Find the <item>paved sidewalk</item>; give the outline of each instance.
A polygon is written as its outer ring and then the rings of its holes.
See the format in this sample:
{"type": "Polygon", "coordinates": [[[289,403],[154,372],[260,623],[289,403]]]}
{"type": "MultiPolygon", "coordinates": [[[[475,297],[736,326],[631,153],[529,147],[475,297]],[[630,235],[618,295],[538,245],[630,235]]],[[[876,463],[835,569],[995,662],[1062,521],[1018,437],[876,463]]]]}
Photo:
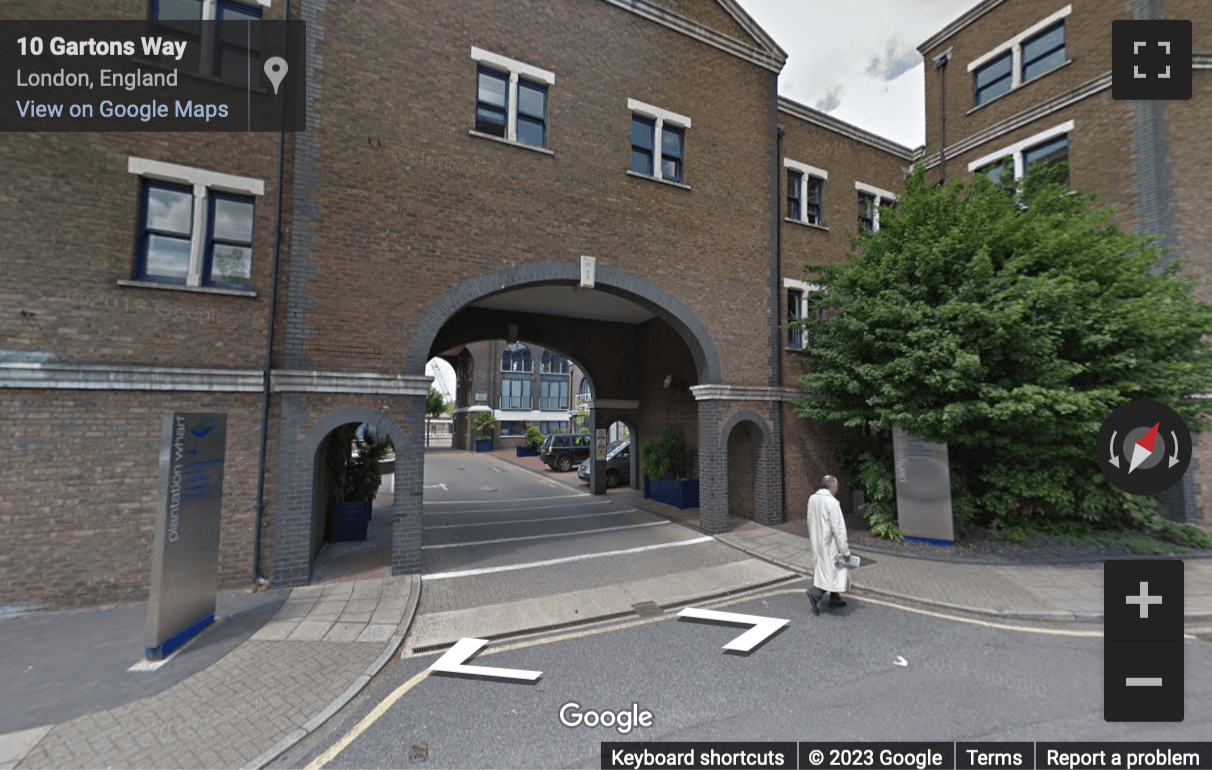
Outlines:
{"type": "MultiPolygon", "coordinates": [[[[1102,563],[1065,565],[984,565],[892,556],[884,553],[870,554],[858,548],[851,549],[867,563],[852,572],[853,588],[858,592],[950,609],[1024,620],[1102,622],[1103,572],[1102,563]]],[[[806,575],[812,575],[813,563],[809,539],[771,527],[757,526],[734,530],[716,539],[766,561],[806,575]]],[[[1205,559],[1186,559],[1185,614],[1188,626],[1212,623],[1212,561],[1205,559]]]]}
{"type": "Polygon", "coordinates": [[[0,769],[80,767],[168,768],[260,768],[314,730],[352,699],[398,650],[414,615],[420,591],[418,575],[297,587],[268,624],[213,665],[157,695],[81,716],[64,723],[0,736],[0,769]]]}

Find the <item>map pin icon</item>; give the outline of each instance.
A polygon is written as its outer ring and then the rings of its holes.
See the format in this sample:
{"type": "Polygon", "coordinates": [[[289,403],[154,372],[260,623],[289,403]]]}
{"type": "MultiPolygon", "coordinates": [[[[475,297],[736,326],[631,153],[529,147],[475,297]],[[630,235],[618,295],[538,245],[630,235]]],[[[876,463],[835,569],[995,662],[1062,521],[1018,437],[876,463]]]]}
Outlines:
{"type": "Polygon", "coordinates": [[[264,69],[267,76],[273,85],[276,96],[278,93],[279,85],[286,75],[289,69],[286,61],[280,57],[271,57],[264,63],[264,69]]]}

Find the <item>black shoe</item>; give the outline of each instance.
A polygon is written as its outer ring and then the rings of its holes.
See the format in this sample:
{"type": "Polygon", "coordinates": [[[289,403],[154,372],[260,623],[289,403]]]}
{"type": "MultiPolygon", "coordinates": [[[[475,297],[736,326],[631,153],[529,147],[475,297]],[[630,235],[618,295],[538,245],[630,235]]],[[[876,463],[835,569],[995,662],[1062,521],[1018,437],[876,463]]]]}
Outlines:
{"type": "Polygon", "coordinates": [[[807,592],[807,596],[809,600],[814,615],[819,616],[820,612],[819,604],[818,600],[813,595],[810,588],[807,592]]]}
{"type": "Polygon", "coordinates": [[[831,608],[841,608],[847,606],[847,602],[846,601],[836,597],[831,597],[828,606],[831,608]]]}

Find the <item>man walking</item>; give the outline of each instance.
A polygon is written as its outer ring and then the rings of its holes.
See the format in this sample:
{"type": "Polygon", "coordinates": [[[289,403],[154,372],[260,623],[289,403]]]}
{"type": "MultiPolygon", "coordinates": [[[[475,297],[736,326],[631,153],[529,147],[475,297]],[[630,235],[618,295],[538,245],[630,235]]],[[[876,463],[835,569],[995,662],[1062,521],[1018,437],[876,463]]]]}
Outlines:
{"type": "Polygon", "coordinates": [[[814,562],[813,586],[808,591],[808,597],[814,614],[819,616],[820,605],[826,592],[831,592],[829,607],[834,608],[847,606],[838,594],[849,589],[849,572],[847,568],[837,566],[836,561],[839,555],[850,557],[846,529],[840,505],[836,497],[840,486],[833,475],[825,475],[821,482],[821,488],[810,497],[807,516],[814,562]]]}

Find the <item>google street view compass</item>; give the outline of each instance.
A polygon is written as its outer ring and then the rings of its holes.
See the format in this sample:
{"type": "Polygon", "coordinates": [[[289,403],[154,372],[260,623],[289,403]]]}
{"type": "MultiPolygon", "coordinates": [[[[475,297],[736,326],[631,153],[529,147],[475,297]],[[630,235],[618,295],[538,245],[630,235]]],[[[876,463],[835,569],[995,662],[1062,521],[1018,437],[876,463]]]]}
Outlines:
{"type": "Polygon", "coordinates": [[[1184,475],[1191,461],[1192,441],[1190,433],[1181,417],[1172,409],[1158,402],[1147,400],[1138,400],[1119,407],[1104,421],[1098,436],[1097,451],[1101,468],[1111,483],[1121,490],[1130,494],[1144,496],[1157,495],[1173,487],[1184,475]]]}

